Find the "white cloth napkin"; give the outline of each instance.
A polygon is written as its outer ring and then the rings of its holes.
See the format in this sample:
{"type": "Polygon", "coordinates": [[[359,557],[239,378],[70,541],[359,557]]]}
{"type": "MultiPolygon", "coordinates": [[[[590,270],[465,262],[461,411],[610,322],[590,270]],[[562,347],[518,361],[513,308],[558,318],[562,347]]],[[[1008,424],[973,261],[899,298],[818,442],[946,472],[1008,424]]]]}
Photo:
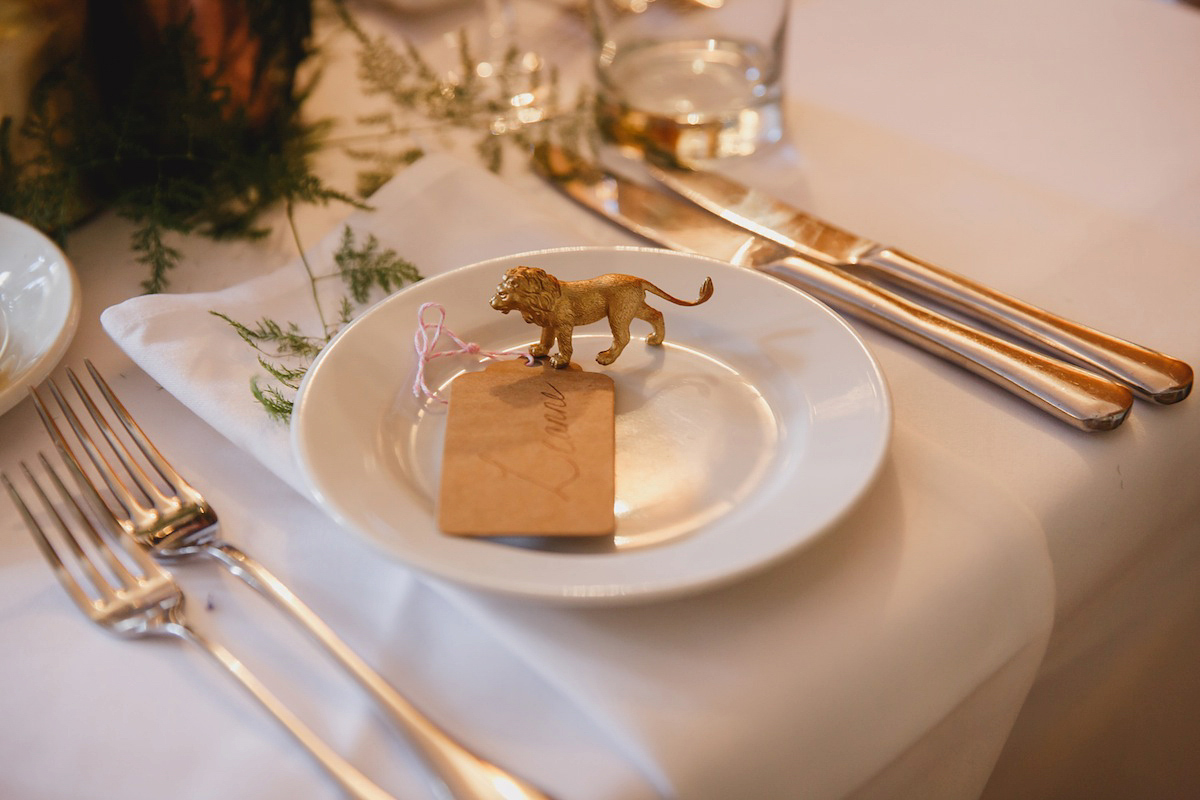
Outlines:
{"type": "MultiPolygon", "coordinates": [[[[944,749],[923,744],[972,725],[972,756],[960,766],[963,783],[945,796],[966,796],[981,787],[978,765],[994,759],[1039,661],[1049,627],[1052,590],[1039,526],[1020,505],[996,490],[976,466],[945,453],[927,434],[898,423],[891,457],[874,489],[835,532],[787,563],[731,587],[686,600],[620,609],[566,609],[489,596],[431,579],[429,584],[461,611],[460,624],[484,629],[555,691],[585,712],[622,755],[664,795],[700,800],[735,797],[844,797],[862,788],[869,775],[880,797],[920,777],[944,749]]],[[[210,309],[248,323],[263,315],[312,326],[308,281],[297,264],[271,275],[211,294],[136,297],[104,312],[103,326],[137,364],[203,418],[289,483],[304,491],[283,426],[268,420],[249,395],[248,379],[258,371],[255,354],[210,309]]],[[[360,236],[373,232],[429,275],[485,258],[550,246],[595,243],[599,237],[566,230],[563,221],[527,209],[524,195],[480,169],[443,157],[428,157],[400,174],[371,200],[377,210],[347,220],[360,236]]],[[[340,226],[309,255],[312,264],[324,263],[341,234],[340,226]]],[[[926,376],[902,356],[885,351],[884,365],[910,371],[915,383],[926,376]]],[[[488,663],[457,664],[459,685],[488,663]]],[[[599,785],[595,774],[578,776],[582,786],[599,785]]],[[[614,232],[608,242],[629,242],[614,232]]],[[[888,376],[903,386],[905,374],[888,376]]]]}
{"type": "MultiPolygon", "coordinates": [[[[105,330],[139,366],[210,425],[260,459],[272,471],[301,492],[308,493],[289,447],[287,426],[269,418],[250,393],[251,376],[269,379],[257,362],[258,353],[239,338],[231,326],[212,311],[253,327],[262,317],[297,325],[309,335],[322,330],[307,276],[298,259],[275,272],[220,291],[179,295],[165,294],[136,297],[106,310],[101,317],[105,330]]],[[[436,155],[424,158],[371,196],[372,210],[354,212],[306,254],[316,274],[334,272],[333,256],[347,225],[360,245],[371,235],[417,265],[425,277],[500,255],[558,246],[587,244],[570,232],[558,232],[544,217],[513,202],[513,191],[489,173],[448,156],[436,155]]],[[[338,280],[322,281],[326,318],[337,313],[338,280]]]]}

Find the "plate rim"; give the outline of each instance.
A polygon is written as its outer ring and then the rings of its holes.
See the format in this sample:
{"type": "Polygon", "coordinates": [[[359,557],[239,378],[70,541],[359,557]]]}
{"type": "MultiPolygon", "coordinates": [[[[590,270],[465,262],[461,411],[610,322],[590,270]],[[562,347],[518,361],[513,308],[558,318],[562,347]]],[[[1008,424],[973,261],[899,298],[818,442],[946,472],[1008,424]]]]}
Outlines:
{"type": "Polygon", "coordinates": [[[81,317],[82,307],[82,293],[80,280],[72,262],[61,248],[40,230],[19,218],[0,212],[0,225],[10,226],[22,235],[32,238],[51,253],[66,272],[67,279],[64,284],[68,310],[62,324],[56,331],[54,341],[0,388],[0,415],[7,413],[24,399],[28,386],[39,384],[52,373],[65,354],[76,334],[81,317]]]}
{"type": "MultiPolygon", "coordinates": [[[[289,434],[303,479],[320,506],[347,530],[388,556],[418,571],[455,584],[509,596],[571,604],[617,604],[640,603],[695,593],[734,581],[748,573],[754,572],[812,543],[831,529],[861,500],[878,478],[890,447],[894,421],[893,403],[886,378],[873,352],[849,322],[823,302],[800,289],[761,272],[740,267],[709,257],[650,247],[630,246],[589,246],[585,245],[539,249],[497,256],[447,270],[381,299],[335,335],[311,364],[298,389],[289,434]],[[497,264],[582,253],[642,255],[707,263],[770,284],[772,290],[796,295],[822,311],[825,317],[853,341],[863,357],[878,399],[877,430],[868,454],[869,462],[845,502],[817,528],[782,537],[786,542],[761,558],[707,574],[635,585],[609,586],[581,592],[577,584],[566,581],[552,587],[531,587],[526,580],[468,577],[398,547],[388,546],[375,532],[361,528],[326,492],[310,462],[314,460],[304,436],[311,387],[319,380],[325,363],[342,349],[341,343],[362,321],[422,286],[435,286],[466,272],[482,271],[497,264]]],[[[666,544],[602,555],[608,562],[636,560],[673,546],[666,544]]],[[[562,554],[530,550],[522,552],[534,560],[544,557],[562,557],[562,554]]],[[[577,559],[582,556],[572,554],[566,558],[577,559]]]]}

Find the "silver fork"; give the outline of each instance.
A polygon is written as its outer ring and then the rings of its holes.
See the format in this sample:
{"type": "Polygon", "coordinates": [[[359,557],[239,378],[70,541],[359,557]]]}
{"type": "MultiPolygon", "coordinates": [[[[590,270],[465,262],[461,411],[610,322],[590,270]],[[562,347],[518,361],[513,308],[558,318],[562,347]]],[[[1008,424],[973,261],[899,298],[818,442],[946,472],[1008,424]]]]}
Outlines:
{"type": "MultiPolygon", "coordinates": [[[[133,487],[122,480],[53,381],[46,382],[51,395],[115,502],[106,502],[86,477],[79,484],[97,513],[105,513],[159,560],[170,561],[191,557],[211,557],[292,616],[354,677],[403,731],[450,794],[459,800],[551,800],[539,789],[473,753],[434,724],[349,647],[274,575],[237,547],[218,538],[218,517],[204,497],[175,471],[148,439],[92,363],[85,360],[87,371],[130,439],[167,488],[164,492],[138,462],[72,370],[67,369],[68,379],[133,487]]],[[[69,463],[76,459],[38,390],[31,390],[38,412],[57,449],[69,463]]],[[[83,477],[82,467],[73,471],[83,477]]]]}
{"type": "MultiPolygon", "coordinates": [[[[122,637],[172,636],[197,644],[223,666],[296,738],[354,800],[395,800],[330,748],[259,682],[236,657],[221,645],[207,639],[190,626],[185,616],[185,597],[171,575],[157,565],[135,541],[103,515],[88,516],[43,454],[38,456],[72,523],[65,519],[26,464],[20,465],[58,535],[59,545],[54,544],[6,474],[0,477],[39,547],[61,584],[80,609],[96,624],[122,637]]],[[[76,467],[67,459],[68,468],[74,473],[76,467]]]]}

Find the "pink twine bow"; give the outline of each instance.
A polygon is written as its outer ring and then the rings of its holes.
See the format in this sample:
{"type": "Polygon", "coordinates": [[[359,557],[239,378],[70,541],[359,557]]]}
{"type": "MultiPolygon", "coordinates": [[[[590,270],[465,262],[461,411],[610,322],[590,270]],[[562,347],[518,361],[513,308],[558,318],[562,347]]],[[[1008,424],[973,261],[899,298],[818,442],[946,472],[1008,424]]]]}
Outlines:
{"type": "Polygon", "coordinates": [[[425,379],[426,365],[433,359],[447,356],[468,354],[473,355],[481,355],[488,359],[525,358],[529,365],[536,363],[536,359],[528,353],[518,353],[483,350],[478,344],[465,341],[452,331],[445,327],[446,312],[442,305],[432,302],[426,302],[419,307],[417,318],[418,325],[414,338],[414,343],[417,359],[417,369],[412,389],[414,396],[419,398],[423,395],[444,404],[448,403],[427,387],[425,379]],[[434,352],[443,334],[450,338],[457,345],[457,349],[450,349],[434,352]],[[435,322],[427,322],[424,318],[427,309],[436,309],[440,318],[435,322]]]}

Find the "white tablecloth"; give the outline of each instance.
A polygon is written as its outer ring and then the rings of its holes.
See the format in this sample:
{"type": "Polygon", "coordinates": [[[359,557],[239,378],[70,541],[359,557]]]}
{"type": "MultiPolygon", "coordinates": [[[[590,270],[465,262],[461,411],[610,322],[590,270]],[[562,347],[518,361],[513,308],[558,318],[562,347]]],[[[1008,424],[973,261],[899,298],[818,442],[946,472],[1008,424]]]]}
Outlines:
{"type": "MultiPolygon", "coordinates": [[[[896,403],[893,444],[881,478],[851,515],[819,543],[766,572],[714,593],[645,607],[570,610],[493,597],[421,577],[358,542],[237,445],[218,435],[131,363],[99,327],[100,311],[135,294],[141,269],[130,262],[124,224],[106,215],[79,230],[68,246],[84,285],[84,322],[65,363],[93,358],[176,464],[194,477],[220,511],[227,535],[261,558],[393,681],[473,746],[568,798],[1072,797],[1186,796],[1200,789],[1188,747],[1200,731],[1200,687],[1188,670],[1197,656],[1200,493],[1194,491],[1200,418],[1196,399],[1166,409],[1139,403],[1127,424],[1113,434],[1081,435],[944,363],[864,328],[896,403]]],[[[793,7],[788,78],[790,148],[730,170],[827,217],[1076,318],[1200,364],[1200,327],[1189,306],[1200,293],[1200,92],[1200,15],[1184,7],[1134,0],[1020,0],[981,7],[945,1],[813,0],[793,7]]],[[[200,655],[175,646],[121,643],[90,627],[68,603],[12,512],[0,521],[0,794],[6,797],[336,797],[336,792],[291,742],[200,655]]],[[[208,567],[178,568],[198,624],[227,643],[341,750],[400,797],[426,797],[419,768],[355,690],[259,599],[208,567]]],[[[629,242],[524,174],[506,175],[506,189],[456,162],[429,160],[397,179],[413,183],[456,174],[523,207],[530,244],[629,242]]],[[[175,292],[215,290],[286,265],[292,256],[283,232],[261,246],[191,243],[175,292]]],[[[394,245],[429,272],[525,248],[505,230],[463,228],[448,238],[419,236],[422,214],[451,215],[432,206],[396,223],[394,245]]],[[[9,472],[46,445],[28,401],[0,419],[0,467],[9,472]]],[[[308,243],[335,229],[342,210],[312,209],[300,216],[308,243]]]]}

